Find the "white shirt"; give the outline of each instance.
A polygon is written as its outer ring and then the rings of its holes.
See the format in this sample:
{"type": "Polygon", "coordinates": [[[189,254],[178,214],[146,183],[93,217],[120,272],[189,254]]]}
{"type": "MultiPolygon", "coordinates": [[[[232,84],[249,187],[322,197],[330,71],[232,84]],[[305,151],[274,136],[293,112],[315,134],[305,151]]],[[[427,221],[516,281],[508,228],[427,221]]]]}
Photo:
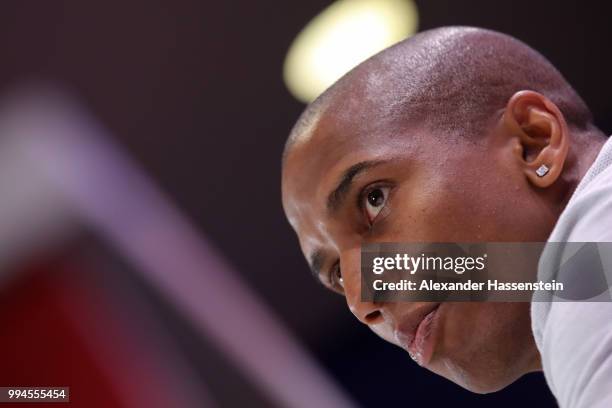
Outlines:
{"type": "MultiPolygon", "coordinates": [[[[531,307],[532,327],[535,340],[541,355],[545,377],[561,408],[595,408],[612,407],[612,302],[539,302],[533,301],[531,307]]],[[[609,283],[612,272],[612,138],[604,144],[593,164],[578,186],[560,217],[548,240],[550,242],[608,242],[598,245],[602,270],[609,283]]],[[[545,252],[540,261],[538,273],[540,280],[551,275],[550,264],[546,263],[545,252]]],[[[572,272],[581,278],[589,279],[589,268],[575,268],[572,272]]],[[[610,300],[610,289],[604,295],[610,300]]]]}

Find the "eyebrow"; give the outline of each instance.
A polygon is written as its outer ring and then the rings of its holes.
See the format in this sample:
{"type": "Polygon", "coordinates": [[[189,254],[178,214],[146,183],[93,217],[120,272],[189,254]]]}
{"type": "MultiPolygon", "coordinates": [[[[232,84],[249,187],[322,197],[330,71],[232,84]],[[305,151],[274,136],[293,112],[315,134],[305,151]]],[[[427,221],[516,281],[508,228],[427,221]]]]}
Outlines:
{"type": "Polygon", "coordinates": [[[327,208],[329,212],[336,212],[342,205],[351,188],[354,178],[361,173],[370,168],[383,163],[380,159],[376,161],[363,161],[351,166],[346,170],[344,172],[335,188],[329,193],[327,200],[327,208]]]}

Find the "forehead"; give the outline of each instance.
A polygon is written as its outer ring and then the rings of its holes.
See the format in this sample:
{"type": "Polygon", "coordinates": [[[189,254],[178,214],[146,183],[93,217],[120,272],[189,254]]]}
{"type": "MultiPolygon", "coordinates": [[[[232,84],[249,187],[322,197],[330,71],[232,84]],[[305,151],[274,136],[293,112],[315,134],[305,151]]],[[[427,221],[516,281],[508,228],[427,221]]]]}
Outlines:
{"type": "Polygon", "coordinates": [[[352,81],[353,85],[348,90],[346,85],[316,106],[315,112],[307,114],[306,123],[301,125],[293,140],[284,168],[284,175],[291,174],[294,167],[298,167],[303,174],[307,166],[309,172],[308,177],[327,173],[330,167],[349,154],[361,155],[376,154],[395,136],[399,133],[397,127],[381,107],[372,101],[358,81],[352,81]]]}
{"type": "Polygon", "coordinates": [[[331,107],[310,117],[309,123],[301,128],[298,135],[296,135],[285,159],[283,170],[283,199],[292,197],[301,193],[311,196],[331,170],[342,162],[352,160],[354,156],[366,156],[375,149],[377,145],[372,138],[366,138],[365,135],[374,133],[371,128],[364,128],[359,124],[358,116],[347,114],[341,109],[331,107]]]}

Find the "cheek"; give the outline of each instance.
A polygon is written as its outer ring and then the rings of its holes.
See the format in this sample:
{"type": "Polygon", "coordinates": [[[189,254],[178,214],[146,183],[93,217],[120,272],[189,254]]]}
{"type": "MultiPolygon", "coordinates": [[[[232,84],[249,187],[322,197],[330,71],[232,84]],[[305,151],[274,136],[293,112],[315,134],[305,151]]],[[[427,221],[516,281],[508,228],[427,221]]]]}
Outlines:
{"type": "Polygon", "coordinates": [[[475,374],[481,371],[486,372],[509,370],[514,364],[519,364],[523,354],[528,353],[530,349],[531,336],[528,304],[516,303],[466,303],[450,303],[443,323],[444,330],[438,351],[441,357],[446,358],[467,371],[475,374]]]}
{"type": "Polygon", "coordinates": [[[385,229],[389,235],[387,240],[404,241],[454,242],[536,241],[545,236],[550,229],[550,223],[545,223],[548,218],[543,216],[541,208],[531,208],[538,203],[532,192],[516,181],[493,176],[487,177],[476,174],[454,172],[446,175],[434,175],[416,180],[398,190],[393,200],[389,217],[387,217],[385,229]]]}
{"type": "Polygon", "coordinates": [[[486,309],[482,307],[482,304],[470,303],[448,303],[440,324],[443,330],[440,342],[440,353],[444,355],[459,355],[473,344],[475,339],[482,337],[481,330],[485,329],[482,325],[489,319],[483,319],[483,315],[486,314],[486,309]]]}
{"type": "MultiPolygon", "coordinates": [[[[478,339],[482,339],[488,337],[501,337],[507,332],[513,329],[518,317],[520,317],[520,322],[528,322],[529,312],[528,306],[526,307],[521,303],[481,302],[457,302],[453,303],[447,303],[448,309],[444,315],[444,326],[449,335],[444,338],[450,347],[454,347],[459,346],[463,347],[470,343],[474,343],[478,339]]],[[[499,345],[499,340],[494,343],[499,345]]]]}
{"type": "Polygon", "coordinates": [[[466,185],[460,186],[456,183],[451,183],[447,180],[438,181],[432,180],[427,183],[423,183],[427,188],[404,188],[399,190],[393,200],[389,215],[385,221],[385,227],[389,241],[457,242],[483,241],[485,237],[486,225],[492,220],[487,216],[495,206],[476,188],[466,185]]]}

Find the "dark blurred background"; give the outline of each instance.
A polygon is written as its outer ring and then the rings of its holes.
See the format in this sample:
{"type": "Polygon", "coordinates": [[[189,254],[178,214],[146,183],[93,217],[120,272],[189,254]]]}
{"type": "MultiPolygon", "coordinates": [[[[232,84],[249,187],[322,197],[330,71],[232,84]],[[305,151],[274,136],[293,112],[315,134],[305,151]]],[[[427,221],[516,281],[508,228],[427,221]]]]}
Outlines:
{"type": "MultiPolygon", "coordinates": [[[[445,380],[418,368],[403,351],[381,341],[349,313],[342,298],[325,291],[313,280],[299,250],[295,236],[283,216],[280,199],[280,158],[285,138],[304,106],[289,93],[282,80],[283,58],[296,35],[329,1],[288,2],[284,1],[55,1],[4,1],[0,7],[0,96],[21,84],[36,81],[53,82],[71,93],[132,159],[142,167],[235,271],[263,300],[348,395],[360,406],[508,406],[556,406],[540,374],[529,375],[505,390],[486,396],[470,394],[445,380]]],[[[601,2],[551,1],[418,0],[419,31],[445,25],[472,25],[499,30],[517,37],[542,52],[561,70],[590,106],[600,127],[608,133],[612,127],[608,96],[612,92],[610,42],[612,34],[608,11],[601,2]]],[[[11,268],[21,274],[0,288],[3,322],[15,313],[33,316],[24,299],[41,302],[39,277],[51,273],[71,273],[75,259],[96,258],[97,269],[112,270],[104,278],[121,281],[148,304],[162,329],[193,368],[194,383],[204,382],[217,406],[275,406],[247,375],[232,363],[144,279],[137,275],[113,246],[101,242],[96,231],[86,227],[60,245],[32,255],[11,268]]],[[[0,366],[4,385],[36,381],[34,361],[28,377],[10,369],[13,365],[0,366]]],[[[50,382],[56,374],[70,379],[82,368],[69,365],[45,378],[50,382]]],[[[55,336],[43,330],[31,333],[24,329],[23,336],[55,336]]],[[[75,354],[74,348],[63,351],[66,357],[75,354]]],[[[7,325],[1,330],[7,345],[7,325]]],[[[31,349],[45,348],[32,343],[31,349]]]]}

